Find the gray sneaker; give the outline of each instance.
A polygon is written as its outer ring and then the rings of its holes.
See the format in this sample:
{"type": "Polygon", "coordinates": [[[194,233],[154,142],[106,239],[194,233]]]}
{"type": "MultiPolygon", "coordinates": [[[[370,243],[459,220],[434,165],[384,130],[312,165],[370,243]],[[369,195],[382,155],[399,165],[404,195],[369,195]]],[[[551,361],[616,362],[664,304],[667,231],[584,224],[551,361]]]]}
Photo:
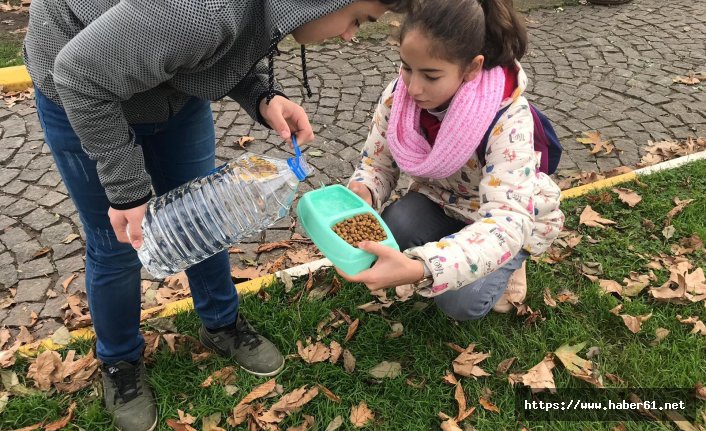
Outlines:
{"type": "Polygon", "coordinates": [[[114,425],[121,431],[153,431],[157,424],[157,409],[152,391],[146,380],[146,370],[142,358],[136,366],[122,360],[114,365],[102,365],[102,375],[104,398],[107,411],[114,417],[114,425]]]}
{"type": "Polygon", "coordinates": [[[284,367],[284,358],[274,344],[256,331],[239,312],[234,326],[217,332],[211,332],[202,325],[199,331],[199,337],[202,344],[222,356],[232,358],[247,372],[259,376],[273,376],[279,373],[284,367]]]}

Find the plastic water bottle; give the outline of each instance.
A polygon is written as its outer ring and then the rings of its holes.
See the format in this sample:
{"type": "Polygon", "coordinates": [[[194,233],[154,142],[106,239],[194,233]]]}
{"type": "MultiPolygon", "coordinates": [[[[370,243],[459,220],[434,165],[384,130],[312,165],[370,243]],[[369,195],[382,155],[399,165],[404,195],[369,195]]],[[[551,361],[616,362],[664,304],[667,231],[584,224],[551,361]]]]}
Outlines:
{"type": "Polygon", "coordinates": [[[162,278],[179,272],[267,228],[288,214],[299,185],[311,172],[293,137],[295,156],[286,160],[273,158],[252,153],[247,153],[215,169],[206,176],[197,178],[163,195],[150,200],[142,223],[143,243],[137,253],[143,265],[153,276],[162,278]]]}

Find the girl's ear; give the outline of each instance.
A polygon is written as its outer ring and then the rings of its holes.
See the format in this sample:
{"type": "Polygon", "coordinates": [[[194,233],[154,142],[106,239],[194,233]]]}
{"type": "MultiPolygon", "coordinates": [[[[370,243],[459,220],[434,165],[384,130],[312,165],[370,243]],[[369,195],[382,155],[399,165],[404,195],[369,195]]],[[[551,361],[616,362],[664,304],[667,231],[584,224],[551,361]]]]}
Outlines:
{"type": "Polygon", "coordinates": [[[467,66],[466,70],[463,75],[463,82],[469,82],[475,79],[479,75],[482,70],[484,62],[484,55],[477,55],[472,61],[470,65],[467,66]]]}

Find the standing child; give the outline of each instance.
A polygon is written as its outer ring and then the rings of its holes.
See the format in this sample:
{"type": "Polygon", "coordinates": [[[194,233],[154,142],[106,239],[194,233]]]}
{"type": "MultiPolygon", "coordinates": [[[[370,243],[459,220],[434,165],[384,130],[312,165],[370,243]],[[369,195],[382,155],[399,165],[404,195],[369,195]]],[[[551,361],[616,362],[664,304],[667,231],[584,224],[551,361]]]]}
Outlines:
{"type": "Polygon", "coordinates": [[[400,41],[401,73],[382,94],[360,162],[347,186],[378,210],[386,202],[397,183],[401,171],[410,175],[413,181],[407,193],[381,213],[403,253],[373,242],[361,242],[358,247],[379,257],[373,267],[354,276],[342,275],[351,281],[364,283],[372,290],[412,283],[419,295],[432,297],[444,313],[457,320],[480,319],[491,310],[508,311],[511,305],[503,296],[511,283],[526,289],[524,263],[529,255],[543,253],[557,236],[565,219],[559,208],[560,189],[540,168],[541,154],[534,149],[534,122],[528,101],[522,95],[528,80],[517,60],[523,56],[527,40],[526,31],[510,0],[427,0],[421,2],[407,17],[401,29],[400,41]],[[485,132],[489,131],[484,157],[478,155],[485,132]]]}

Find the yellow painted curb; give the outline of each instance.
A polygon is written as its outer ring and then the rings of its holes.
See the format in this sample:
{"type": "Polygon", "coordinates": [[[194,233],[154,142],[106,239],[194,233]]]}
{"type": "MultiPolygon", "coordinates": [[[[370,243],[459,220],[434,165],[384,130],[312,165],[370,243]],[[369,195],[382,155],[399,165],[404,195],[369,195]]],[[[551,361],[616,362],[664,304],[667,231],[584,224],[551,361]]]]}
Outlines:
{"type": "MultiPolygon", "coordinates": [[[[183,311],[188,311],[193,309],[193,302],[192,298],[187,298],[165,304],[163,307],[157,307],[142,311],[142,321],[154,317],[169,317],[177,314],[183,311]]],[[[277,280],[276,274],[269,274],[264,276],[234,285],[240,295],[255,293],[277,280]]],[[[24,356],[35,356],[41,349],[58,350],[66,346],[55,343],[49,338],[45,338],[31,348],[24,346],[17,351],[24,356]]],[[[95,335],[92,327],[85,327],[70,332],[71,340],[88,339],[92,339],[95,335]]]]}
{"type": "Polygon", "coordinates": [[[637,175],[635,171],[604,179],[588,184],[561,191],[561,200],[582,196],[592,191],[609,187],[615,185],[631,181],[637,178],[637,175]]]}
{"type": "Polygon", "coordinates": [[[27,71],[26,67],[23,65],[21,66],[16,66],[0,68],[0,85],[5,92],[12,91],[22,91],[32,86],[32,81],[27,71]]]}

